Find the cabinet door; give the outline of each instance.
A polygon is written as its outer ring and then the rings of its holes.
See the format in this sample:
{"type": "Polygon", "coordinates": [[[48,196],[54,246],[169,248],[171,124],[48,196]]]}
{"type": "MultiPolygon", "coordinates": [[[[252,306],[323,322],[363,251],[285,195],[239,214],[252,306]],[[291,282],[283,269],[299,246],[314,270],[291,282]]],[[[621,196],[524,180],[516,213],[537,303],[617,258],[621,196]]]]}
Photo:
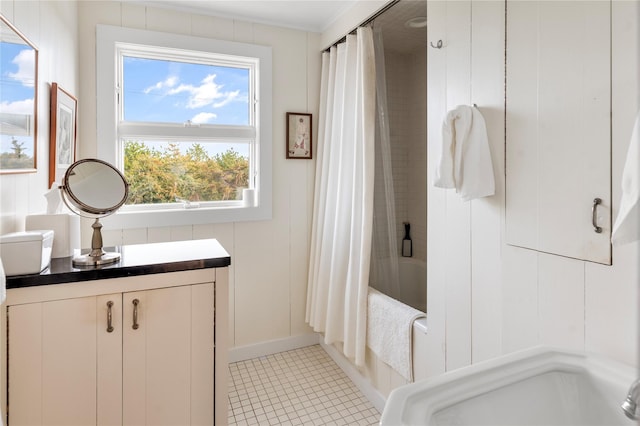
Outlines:
{"type": "Polygon", "coordinates": [[[214,366],[213,345],[213,283],[128,293],[123,294],[123,424],[128,425],[170,425],[213,424],[213,370],[214,366]]]}
{"type": "Polygon", "coordinates": [[[610,1],[509,1],[507,7],[506,125],[506,239],[509,244],[565,256],[607,264],[611,262],[610,234],[611,228],[611,168],[611,146],[610,1]],[[602,200],[595,213],[597,226],[603,229],[598,234],[592,225],[592,207],[596,197],[602,200]]]}
{"type": "Polygon", "coordinates": [[[8,391],[9,421],[11,425],[88,425],[96,423],[97,341],[96,332],[97,314],[96,297],[81,298],[12,306],[8,308],[9,327],[8,331],[9,353],[8,391]]]}
{"type": "Polygon", "coordinates": [[[98,315],[96,328],[97,344],[96,356],[97,360],[97,410],[96,423],[100,426],[122,425],[122,293],[109,295],[101,295],[96,297],[96,307],[98,315]]]}

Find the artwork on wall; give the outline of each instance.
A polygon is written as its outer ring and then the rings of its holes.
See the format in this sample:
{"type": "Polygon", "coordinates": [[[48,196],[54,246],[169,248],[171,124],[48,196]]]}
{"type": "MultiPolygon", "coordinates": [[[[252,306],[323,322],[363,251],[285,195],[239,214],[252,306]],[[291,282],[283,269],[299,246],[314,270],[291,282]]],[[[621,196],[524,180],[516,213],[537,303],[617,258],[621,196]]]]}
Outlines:
{"type": "Polygon", "coordinates": [[[49,188],[54,181],[60,182],[69,166],[75,161],[76,145],[77,99],[69,93],[63,89],[56,83],[52,83],[51,92],[50,146],[49,169],[49,188]]]}
{"type": "Polygon", "coordinates": [[[37,147],[37,108],[38,92],[37,87],[38,51],[34,45],[7,20],[4,16],[0,14],[0,68],[2,72],[0,83],[0,174],[36,172],[37,163],[36,153],[37,147]]]}
{"type": "Polygon", "coordinates": [[[312,159],[312,115],[307,113],[298,113],[288,112],[286,115],[286,124],[287,128],[286,135],[286,158],[291,159],[312,159]]]}

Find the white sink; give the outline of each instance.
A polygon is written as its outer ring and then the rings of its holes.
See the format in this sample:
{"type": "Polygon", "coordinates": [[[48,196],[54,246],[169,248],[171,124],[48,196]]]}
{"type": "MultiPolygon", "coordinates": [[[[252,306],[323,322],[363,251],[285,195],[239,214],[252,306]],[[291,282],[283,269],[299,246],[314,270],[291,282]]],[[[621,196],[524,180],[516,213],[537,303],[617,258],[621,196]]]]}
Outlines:
{"type": "Polygon", "coordinates": [[[614,425],[633,426],[634,422],[625,417],[620,407],[626,396],[629,387],[637,376],[637,369],[599,357],[539,347],[515,353],[450,372],[438,377],[400,387],[393,391],[387,401],[380,421],[380,425],[509,425],[614,425]]]}

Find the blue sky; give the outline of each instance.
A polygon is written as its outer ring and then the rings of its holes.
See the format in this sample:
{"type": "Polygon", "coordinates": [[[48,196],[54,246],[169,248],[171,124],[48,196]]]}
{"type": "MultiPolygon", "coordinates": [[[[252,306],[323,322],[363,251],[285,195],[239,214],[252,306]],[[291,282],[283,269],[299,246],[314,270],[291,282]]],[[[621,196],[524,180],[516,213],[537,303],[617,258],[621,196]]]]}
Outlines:
{"type": "Polygon", "coordinates": [[[124,117],[126,121],[167,122],[183,123],[188,120],[197,124],[249,125],[249,104],[248,99],[249,73],[247,69],[126,57],[124,61],[124,117]]]}
{"type": "MultiPolygon", "coordinates": [[[[249,69],[129,57],[125,57],[123,62],[124,70],[123,92],[124,96],[124,117],[126,121],[183,123],[190,121],[195,124],[204,125],[249,125],[249,69]]],[[[204,147],[211,156],[227,150],[233,145],[222,143],[205,143],[204,147]]],[[[241,146],[234,145],[235,150],[248,158],[249,152],[249,144],[241,146]]],[[[168,142],[146,142],[146,144],[160,150],[167,146],[168,142]]],[[[189,145],[184,143],[182,151],[186,151],[189,145]]]]}
{"type": "MultiPolygon", "coordinates": [[[[1,96],[0,113],[33,115],[34,109],[34,83],[35,57],[33,49],[23,44],[0,42],[0,90],[1,96]]],[[[10,148],[12,136],[2,135],[0,139],[0,152],[11,152],[10,148]]],[[[20,141],[25,141],[24,147],[29,148],[25,153],[31,156],[33,155],[33,145],[29,142],[32,138],[23,136],[14,136],[20,141]]]]}

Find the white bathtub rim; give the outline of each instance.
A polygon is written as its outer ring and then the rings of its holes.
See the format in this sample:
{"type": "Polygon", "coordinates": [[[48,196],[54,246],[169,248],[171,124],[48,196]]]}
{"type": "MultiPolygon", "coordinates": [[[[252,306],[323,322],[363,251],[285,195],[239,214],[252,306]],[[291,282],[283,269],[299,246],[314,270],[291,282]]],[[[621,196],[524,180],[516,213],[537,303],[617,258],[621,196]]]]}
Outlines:
{"type": "Polygon", "coordinates": [[[612,381],[626,389],[637,375],[637,370],[632,367],[601,356],[577,351],[571,351],[545,346],[537,346],[455,370],[433,378],[399,387],[393,390],[389,396],[381,417],[380,425],[391,425],[408,424],[404,415],[405,409],[412,401],[429,399],[429,404],[421,404],[420,418],[427,420],[438,412],[473,397],[537,375],[552,371],[561,371],[577,373],[586,372],[593,376],[602,376],[605,371],[607,380],[612,381]],[[503,373],[497,380],[495,374],[496,369],[502,369],[503,373]],[[464,391],[459,390],[462,382],[469,385],[464,391]]]}
{"type": "Polygon", "coordinates": [[[399,256],[398,259],[399,263],[410,263],[418,265],[423,267],[426,268],[426,261],[423,260],[415,257],[405,257],[399,256]]]}
{"type": "Polygon", "coordinates": [[[416,319],[413,324],[413,326],[414,330],[423,334],[427,334],[428,327],[427,324],[427,317],[423,317],[416,319]]]}

